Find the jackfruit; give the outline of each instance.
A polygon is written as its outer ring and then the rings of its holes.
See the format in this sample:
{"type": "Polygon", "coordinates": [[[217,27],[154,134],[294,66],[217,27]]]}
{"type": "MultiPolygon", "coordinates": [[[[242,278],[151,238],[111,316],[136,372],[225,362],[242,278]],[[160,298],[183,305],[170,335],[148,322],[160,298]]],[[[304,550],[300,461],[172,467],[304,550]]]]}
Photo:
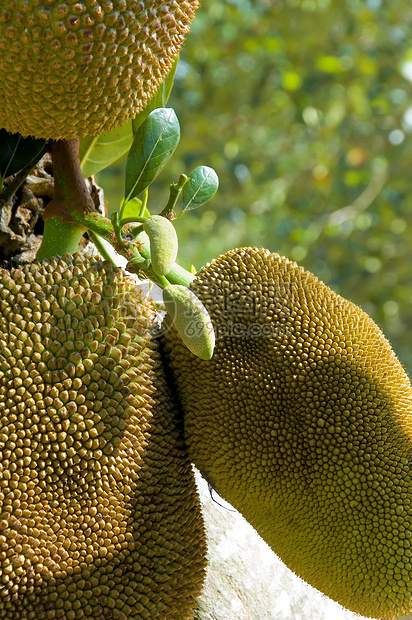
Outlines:
{"type": "Polygon", "coordinates": [[[109,618],[124,620],[149,618],[192,619],[204,576],[204,535],[198,499],[177,413],[151,329],[154,312],[132,281],[111,265],[78,255],[66,255],[0,273],[0,620],[85,620],[109,618]]]}
{"type": "Polygon", "coordinates": [[[169,319],[162,337],[182,408],[189,456],[216,491],[239,510],[287,565],[302,578],[345,607],[363,615],[391,620],[412,612],[412,486],[411,475],[412,441],[412,391],[410,381],[381,331],[367,314],[290,260],[261,249],[245,248],[228,252],[200,270],[190,287],[209,312],[216,332],[215,356],[209,361],[200,360],[187,350],[169,319]]]}
{"type": "Polygon", "coordinates": [[[179,51],[198,5],[197,0],[3,0],[0,9],[0,68],[2,76],[2,87],[0,91],[0,127],[22,135],[50,139],[68,139],[88,135],[96,135],[109,130],[135,116],[145,107],[169,71],[179,51]]]}
{"type": "Polygon", "coordinates": [[[208,360],[212,357],[214,348],[215,340],[214,330],[209,316],[200,300],[185,285],[169,285],[163,291],[163,300],[169,316],[183,341],[190,351],[202,359],[208,360]]]}
{"type": "Polygon", "coordinates": [[[178,240],[175,228],[171,222],[165,217],[158,215],[153,215],[146,220],[143,224],[143,230],[148,236],[150,245],[151,265],[156,275],[164,276],[170,271],[176,260],[178,249],[178,240]]]}

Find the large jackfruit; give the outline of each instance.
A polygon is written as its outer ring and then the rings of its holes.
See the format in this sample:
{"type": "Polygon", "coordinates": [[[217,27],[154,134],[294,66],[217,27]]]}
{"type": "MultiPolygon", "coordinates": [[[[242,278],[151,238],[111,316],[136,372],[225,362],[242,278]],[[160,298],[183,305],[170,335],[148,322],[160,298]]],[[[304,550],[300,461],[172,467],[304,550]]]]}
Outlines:
{"type": "Polygon", "coordinates": [[[216,333],[215,354],[209,362],[191,355],[171,326],[163,336],[181,402],[190,457],[210,483],[241,512],[292,570],[318,589],[351,610],[373,618],[395,619],[412,610],[412,487],[411,472],[412,444],[412,389],[405,372],[379,328],[362,310],[343,298],[293,262],[264,250],[249,248],[230,251],[199,271],[191,287],[209,311],[216,333]]]}
{"type": "Polygon", "coordinates": [[[0,69],[2,77],[2,86],[0,90],[0,126],[12,132],[48,139],[71,139],[79,136],[94,135],[107,131],[133,117],[146,106],[171,68],[186,35],[199,0],[3,0],[0,7],[0,69]]]}
{"type": "Polygon", "coordinates": [[[149,303],[142,298],[133,281],[112,266],[80,256],[66,256],[8,271],[0,269],[0,620],[84,620],[161,618],[166,620],[192,618],[203,579],[204,561],[204,534],[194,482],[173,400],[155,343],[150,334],[154,314],[149,303]]]}

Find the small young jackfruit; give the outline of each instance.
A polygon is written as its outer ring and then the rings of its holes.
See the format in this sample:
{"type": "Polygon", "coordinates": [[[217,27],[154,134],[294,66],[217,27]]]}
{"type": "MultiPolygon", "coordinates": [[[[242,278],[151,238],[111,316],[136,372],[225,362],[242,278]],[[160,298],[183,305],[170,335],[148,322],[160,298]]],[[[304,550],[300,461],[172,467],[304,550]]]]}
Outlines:
{"type": "Polygon", "coordinates": [[[205,308],[198,298],[185,285],[168,285],[163,292],[163,300],[168,314],[179,334],[182,340],[191,352],[201,359],[208,360],[212,357],[215,343],[215,337],[212,323],[208,314],[205,308]]]}
{"type": "Polygon", "coordinates": [[[178,240],[175,228],[171,222],[165,217],[158,215],[153,215],[146,220],[143,224],[143,229],[149,237],[150,246],[151,264],[154,272],[160,276],[165,276],[170,271],[176,260],[178,249],[178,240]]]}
{"type": "Polygon", "coordinates": [[[0,69],[2,77],[2,86],[0,90],[0,127],[12,132],[48,139],[71,139],[79,136],[96,135],[109,130],[135,116],[146,106],[171,68],[186,35],[199,0],[19,0],[2,0],[0,8],[0,69]]]}
{"type": "Polygon", "coordinates": [[[102,617],[123,620],[154,618],[181,620],[191,618],[202,583],[204,566],[204,534],[195,486],[175,408],[155,341],[150,337],[154,312],[132,281],[111,265],[84,258],[81,254],[39,262],[11,271],[0,271],[0,620],[95,620],[102,617]]]}
{"type": "Polygon", "coordinates": [[[191,459],[218,492],[241,512],[290,568],[315,587],[350,610],[370,617],[391,620],[412,612],[412,478],[412,388],[406,374],[379,328],[361,309],[338,295],[317,279],[290,260],[260,249],[247,248],[230,251],[199,271],[191,287],[210,313],[216,334],[215,356],[208,362],[191,355],[173,329],[165,330],[163,338],[184,414],[185,432],[191,459]]]}

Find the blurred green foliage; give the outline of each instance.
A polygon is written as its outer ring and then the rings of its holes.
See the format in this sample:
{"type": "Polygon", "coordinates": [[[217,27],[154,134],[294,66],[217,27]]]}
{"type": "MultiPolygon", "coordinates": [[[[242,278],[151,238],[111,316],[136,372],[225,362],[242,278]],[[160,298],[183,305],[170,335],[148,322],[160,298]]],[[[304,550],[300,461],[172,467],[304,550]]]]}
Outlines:
{"type": "MultiPolygon", "coordinates": [[[[150,192],[150,204],[162,209],[168,199],[168,185],[200,164],[212,166],[219,174],[220,188],[215,198],[206,206],[175,221],[180,241],[179,261],[184,267],[200,266],[228,248],[244,245],[261,246],[293,258],[343,295],[359,304],[381,325],[408,371],[412,374],[412,267],[412,195],[410,178],[412,165],[412,37],[412,5],[406,0],[341,0],[206,0],[199,12],[182,53],[169,103],[176,111],[181,125],[182,139],[177,151],[150,192]]],[[[121,164],[99,176],[110,202],[120,200],[124,190],[121,164]]]]}

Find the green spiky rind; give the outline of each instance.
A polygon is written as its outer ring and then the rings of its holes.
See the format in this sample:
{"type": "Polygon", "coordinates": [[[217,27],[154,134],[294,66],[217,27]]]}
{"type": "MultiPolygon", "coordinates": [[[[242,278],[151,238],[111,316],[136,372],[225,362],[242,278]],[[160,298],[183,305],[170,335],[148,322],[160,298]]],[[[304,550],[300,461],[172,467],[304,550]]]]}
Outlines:
{"type": "Polygon", "coordinates": [[[158,276],[163,276],[167,275],[173,266],[176,260],[178,251],[178,238],[174,226],[169,220],[162,216],[158,215],[153,215],[146,220],[143,224],[143,228],[148,236],[150,244],[150,248],[151,264],[154,271],[158,276]]]}
{"type": "MultiPolygon", "coordinates": [[[[210,360],[213,354],[215,343],[215,337],[212,323],[208,314],[205,308],[198,298],[194,295],[192,291],[183,285],[170,285],[163,290],[163,300],[171,321],[176,328],[180,337],[190,352],[197,357],[203,360],[210,360]]],[[[167,326],[167,320],[164,325],[167,326]]]]}
{"type": "Polygon", "coordinates": [[[4,0],[0,9],[0,68],[2,76],[2,87],[0,91],[0,127],[27,136],[50,139],[70,139],[80,136],[101,134],[137,115],[152,97],[169,71],[188,31],[198,4],[197,0],[86,0],[80,2],[50,0],[46,2],[35,0],[4,0]]]}
{"type": "Polygon", "coordinates": [[[0,615],[3,620],[95,619],[101,617],[125,620],[159,617],[169,619],[191,618],[202,583],[204,564],[204,534],[194,482],[171,393],[165,381],[162,363],[150,333],[155,312],[132,281],[110,264],[69,255],[0,273],[0,615]]]}
{"type": "Polygon", "coordinates": [[[207,365],[190,355],[173,328],[165,332],[163,338],[184,414],[185,432],[191,459],[220,494],[238,509],[289,567],[308,582],[349,609],[366,616],[390,620],[410,614],[412,606],[411,520],[412,516],[412,490],[410,464],[412,460],[412,385],[380,329],[361,309],[341,297],[295,263],[265,250],[246,248],[230,251],[199,271],[191,288],[209,311],[216,333],[215,355],[207,365]]]}

